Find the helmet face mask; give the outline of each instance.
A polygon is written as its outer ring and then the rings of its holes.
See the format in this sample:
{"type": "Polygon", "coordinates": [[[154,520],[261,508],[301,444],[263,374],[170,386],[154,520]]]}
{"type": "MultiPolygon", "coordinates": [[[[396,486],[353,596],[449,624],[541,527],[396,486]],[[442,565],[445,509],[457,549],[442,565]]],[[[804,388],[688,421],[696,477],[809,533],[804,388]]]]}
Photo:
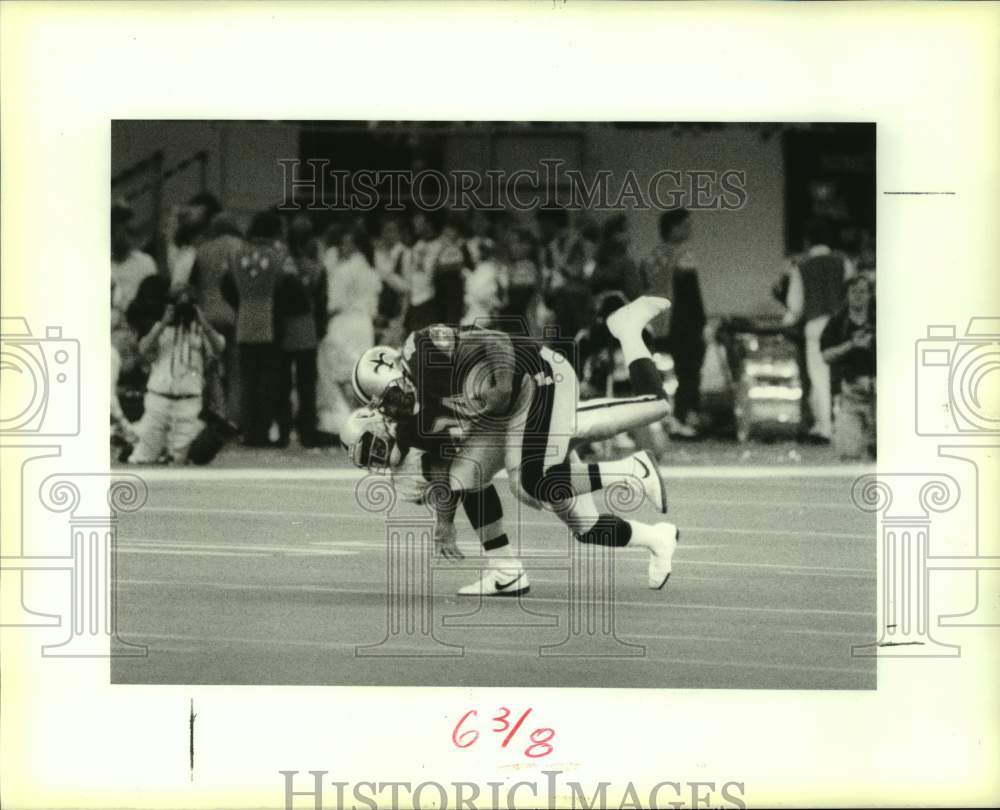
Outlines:
{"type": "Polygon", "coordinates": [[[351,457],[356,466],[364,468],[374,472],[383,472],[391,466],[392,452],[395,447],[395,440],[389,435],[378,435],[367,430],[361,437],[350,449],[351,457]]]}
{"type": "Polygon", "coordinates": [[[372,402],[372,406],[383,412],[388,418],[398,419],[413,415],[415,403],[415,389],[407,377],[403,376],[390,382],[380,397],[372,402]]]}
{"type": "Polygon", "coordinates": [[[389,468],[397,466],[403,459],[391,427],[387,422],[385,416],[371,406],[365,406],[356,410],[350,415],[341,432],[341,441],[347,450],[352,462],[358,467],[374,472],[383,473],[389,468]]]}

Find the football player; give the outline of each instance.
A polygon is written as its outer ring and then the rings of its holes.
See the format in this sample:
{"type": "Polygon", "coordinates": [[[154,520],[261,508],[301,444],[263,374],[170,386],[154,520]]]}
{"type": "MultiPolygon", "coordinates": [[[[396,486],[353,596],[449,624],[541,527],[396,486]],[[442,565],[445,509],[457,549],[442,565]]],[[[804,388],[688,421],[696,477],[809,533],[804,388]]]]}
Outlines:
{"type": "Polygon", "coordinates": [[[460,502],[475,527],[491,562],[481,580],[460,590],[460,594],[509,595],[527,592],[527,577],[519,560],[510,554],[492,478],[501,469],[506,469],[512,492],[524,503],[553,511],[583,543],[644,547],[649,553],[648,585],[659,590],[670,576],[679,531],[673,523],[649,524],[598,511],[592,493],[624,479],[638,480],[658,511],[666,512],[666,492],[656,463],[646,451],[618,461],[583,464],[571,448],[573,441],[625,429],[641,417],[646,424],[668,413],[660,377],[642,338],[642,326],[669,306],[667,299],[645,296],[625,306],[608,317],[608,329],[619,340],[637,398],[583,404],[578,411],[576,374],[567,359],[529,338],[473,327],[431,326],[410,335],[401,352],[380,346],[365,353],[356,365],[353,382],[357,395],[370,406],[344,438],[354,461],[362,466],[397,466],[415,447],[423,451],[419,461],[425,479],[445,482],[452,497],[435,500],[436,520],[435,541],[443,557],[461,556],[455,544],[453,520],[460,502]]]}

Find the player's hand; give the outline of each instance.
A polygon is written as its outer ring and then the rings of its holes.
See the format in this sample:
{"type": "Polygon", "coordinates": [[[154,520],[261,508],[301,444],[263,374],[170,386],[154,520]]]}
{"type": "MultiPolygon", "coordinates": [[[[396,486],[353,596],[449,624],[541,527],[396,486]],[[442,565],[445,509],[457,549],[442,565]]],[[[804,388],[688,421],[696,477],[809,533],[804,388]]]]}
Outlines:
{"type": "Polygon", "coordinates": [[[173,304],[167,304],[160,322],[165,325],[169,325],[173,323],[175,315],[175,308],[173,304]]]}
{"type": "Polygon", "coordinates": [[[451,561],[455,561],[464,559],[464,555],[457,546],[457,532],[454,524],[450,524],[436,526],[434,532],[434,538],[435,556],[451,561]]]}
{"type": "Polygon", "coordinates": [[[866,331],[862,332],[856,332],[852,338],[852,343],[854,347],[865,349],[869,348],[872,342],[873,336],[871,332],[866,331]]]}

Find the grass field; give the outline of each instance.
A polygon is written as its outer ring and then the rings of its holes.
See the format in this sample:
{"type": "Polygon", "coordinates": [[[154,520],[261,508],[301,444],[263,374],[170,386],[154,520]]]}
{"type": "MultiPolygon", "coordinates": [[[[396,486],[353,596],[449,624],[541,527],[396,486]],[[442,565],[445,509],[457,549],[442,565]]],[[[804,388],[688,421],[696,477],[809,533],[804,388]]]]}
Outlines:
{"type": "Polygon", "coordinates": [[[512,541],[520,543],[533,588],[522,599],[455,598],[454,590],[478,577],[479,545],[463,516],[458,517],[460,544],[468,558],[460,564],[433,563],[431,596],[414,606],[413,624],[400,626],[389,655],[358,655],[358,646],[379,644],[388,634],[386,521],[358,507],[355,492],[358,475],[333,456],[260,464],[265,457],[233,451],[216,468],[140,469],[151,491],[145,508],[121,520],[118,563],[118,628],[123,639],[149,647],[145,658],[113,658],[112,679],[118,683],[600,686],[707,688],[873,689],[876,681],[874,658],[852,657],[851,646],[875,640],[875,523],[850,503],[850,485],[860,470],[832,465],[775,465],[786,456],[777,448],[754,467],[725,464],[725,458],[664,468],[670,494],[670,518],[683,529],[670,583],[659,593],[645,588],[646,553],[628,549],[616,552],[614,570],[614,633],[609,625],[608,602],[569,604],[569,538],[552,515],[528,510],[518,519],[515,504],[500,481],[512,541]]]}

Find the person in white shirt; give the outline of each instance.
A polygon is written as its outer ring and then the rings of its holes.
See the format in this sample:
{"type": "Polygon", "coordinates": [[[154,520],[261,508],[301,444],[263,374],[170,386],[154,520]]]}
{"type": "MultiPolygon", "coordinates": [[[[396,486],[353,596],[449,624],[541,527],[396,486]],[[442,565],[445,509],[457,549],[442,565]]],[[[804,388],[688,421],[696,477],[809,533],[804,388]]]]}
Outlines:
{"type": "Polygon", "coordinates": [[[378,310],[379,344],[400,345],[405,337],[403,323],[408,302],[412,269],[412,250],[404,243],[399,223],[394,219],[386,219],[381,226],[381,231],[374,247],[374,268],[382,283],[378,310]]]}
{"type": "Polygon", "coordinates": [[[157,272],[156,265],[152,257],[134,247],[130,227],[134,214],[130,208],[122,204],[117,204],[112,207],[111,216],[111,284],[113,292],[112,306],[123,315],[134,298],[142,281],[157,272]]]}
{"type": "Polygon", "coordinates": [[[808,225],[806,253],[791,262],[788,271],[789,279],[783,325],[801,328],[804,341],[804,361],[808,394],[808,403],[812,418],[812,426],[802,439],[810,443],[829,444],[832,434],[832,400],[830,370],[822,355],[820,340],[831,315],[839,309],[844,298],[845,283],[855,275],[855,267],[849,258],[831,249],[832,229],[827,220],[817,219],[808,225]]]}
{"type": "Polygon", "coordinates": [[[358,226],[344,235],[338,248],[337,259],[327,273],[327,303],[329,320],[326,334],[320,344],[318,352],[318,368],[319,382],[317,399],[319,428],[323,433],[337,435],[354,406],[351,380],[355,364],[363,352],[375,345],[374,324],[382,284],[369,259],[370,246],[363,230],[358,226]]]}
{"type": "Polygon", "coordinates": [[[191,287],[183,287],[176,291],[162,318],[139,343],[140,352],[151,361],[144,402],[144,413],[135,430],[139,440],[129,459],[130,463],[155,463],[165,451],[173,463],[185,463],[192,442],[204,426],[200,418],[207,363],[221,354],[225,346],[225,339],[211,327],[201,310],[194,302],[195,294],[191,287]]]}
{"type": "Polygon", "coordinates": [[[461,325],[475,325],[485,328],[491,328],[492,323],[501,306],[501,268],[494,258],[495,248],[491,241],[483,239],[477,246],[478,259],[473,270],[467,272],[465,277],[464,294],[465,312],[461,321],[461,325]]]}
{"type": "Polygon", "coordinates": [[[413,227],[417,240],[412,249],[410,277],[409,304],[404,322],[404,332],[408,334],[440,321],[436,298],[435,270],[442,245],[438,228],[433,219],[423,212],[418,212],[413,218],[413,227]]]}

